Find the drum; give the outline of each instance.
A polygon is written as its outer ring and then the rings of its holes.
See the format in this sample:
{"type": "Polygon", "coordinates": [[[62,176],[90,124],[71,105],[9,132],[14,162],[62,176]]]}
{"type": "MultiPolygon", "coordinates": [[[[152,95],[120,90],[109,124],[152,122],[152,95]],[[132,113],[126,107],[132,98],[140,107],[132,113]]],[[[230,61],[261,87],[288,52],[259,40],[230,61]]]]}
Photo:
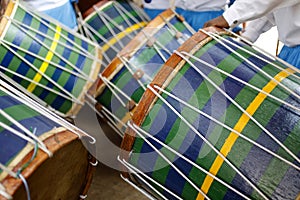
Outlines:
{"type": "Polygon", "coordinates": [[[1,19],[1,25],[0,32],[1,36],[0,55],[0,68],[1,76],[10,82],[12,82],[16,85],[20,85],[23,90],[41,103],[50,107],[62,116],[75,116],[84,103],[85,93],[91,86],[94,82],[99,72],[102,57],[100,48],[94,43],[69,29],[60,26],[52,22],[46,18],[28,10],[17,1],[9,1],[4,14],[1,19]]]}
{"type": "Polygon", "coordinates": [[[46,112],[43,107],[28,101],[18,94],[4,86],[1,80],[0,91],[0,141],[1,145],[0,152],[0,199],[65,199],[78,199],[85,196],[92,177],[93,167],[90,163],[91,158],[88,152],[80,138],[92,141],[94,140],[91,136],[85,135],[77,128],[70,125],[62,119],[56,117],[50,112],[46,112]]]}
{"type": "Polygon", "coordinates": [[[171,55],[173,51],[179,47],[183,42],[193,35],[194,31],[183,19],[171,10],[168,9],[154,19],[144,28],[140,32],[116,57],[101,74],[97,82],[96,91],[96,96],[91,98],[96,98],[98,114],[100,113],[108,119],[110,119],[111,124],[114,124],[123,136],[126,128],[126,122],[130,119],[135,107],[138,103],[146,87],[144,86],[151,82],[152,79],[160,68],[171,55]]]}
{"type": "Polygon", "coordinates": [[[96,42],[102,47],[104,67],[105,67],[111,62],[118,52],[122,50],[126,45],[128,43],[132,40],[134,36],[138,34],[139,30],[146,25],[148,20],[143,10],[133,3],[128,0],[120,0],[116,1],[104,0],[98,3],[91,8],[82,15],[84,19],[81,23],[83,27],[84,31],[89,38],[96,42]]]}
{"type": "Polygon", "coordinates": [[[123,151],[119,159],[128,172],[123,174],[124,178],[132,184],[140,185],[139,189],[155,197],[162,199],[296,199],[300,191],[300,105],[300,82],[298,73],[275,59],[237,40],[226,32],[211,28],[212,29],[201,30],[179,47],[160,70],[148,87],[140,101],[122,143],[123,151]]]}

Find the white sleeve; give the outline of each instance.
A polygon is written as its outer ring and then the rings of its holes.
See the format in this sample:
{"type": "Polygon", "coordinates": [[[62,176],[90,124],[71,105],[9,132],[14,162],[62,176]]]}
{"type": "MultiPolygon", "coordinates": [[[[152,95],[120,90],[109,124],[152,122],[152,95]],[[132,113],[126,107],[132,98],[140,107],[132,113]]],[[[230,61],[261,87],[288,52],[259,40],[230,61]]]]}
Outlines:
{"type": "Polygon", "coordinates": [[[261,34],[267,31],[272,28],[275,25],[274,20],[275,22],[274,16],[273,14],[269,14],[268,16],[264,16],[260,18],[247,22],[246,25],[245,31],[240,35],[243,37],[244,37],[252,42],[255,42],[261,34]]]}
{"type": "Polygon", "coordinates": [[[280,8],[292,6],[298,3],[300,3],[300,0],[237,0],[224,12],[223,16],[230,26],[233,27],[247,21],[256,19],[261,17],[275,10],[280,8]]]}

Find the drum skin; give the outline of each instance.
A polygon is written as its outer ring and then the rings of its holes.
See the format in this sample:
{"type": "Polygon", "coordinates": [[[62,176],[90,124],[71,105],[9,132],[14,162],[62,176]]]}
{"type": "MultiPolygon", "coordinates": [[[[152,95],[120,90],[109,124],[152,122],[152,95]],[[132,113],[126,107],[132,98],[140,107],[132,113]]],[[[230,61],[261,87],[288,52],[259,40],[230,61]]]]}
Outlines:
{"type": "MultiPolygon", "coordinates": [[[[53,155],[52,158],[39,147],[34,155],[34,145],[22,139],[6,129],[0,127],[1,146],[0,155],[0,162],[8,168],[16,173],[20,170],[21,174],[26,180],[29,187],[30,195],[31,199],[79,199],[79,195],[85,195],[90,184],[93,171],[89,162],[89,154],[78,135],[62,127],[48,118],[41,115],[33,109],[20,102],[15,97],[8,95],[1,87],[0,94],[1,110],[8,114],[29,130],[36,130],[35,134],[43,141],[47,148],[53,155]]],[[[5,172],[0,170],[0,183],[4,186],[7,193],[15,199],[27,199],[27,194],[24,188],[23,182],[18,178],[12,177],[5,172]]],[[[21,131],[15,124],[10,123],[6,118],[1,115],[1,122],[6,124],[12,128],[21,131]]],[[[0,200],[5,198],[0,195],[0,200]]]]}
{"type": "MultiPolygon", "coordinates": [[[[177,199],[167,189],[184,199],[204,199],[204,194],[211,199],[243,199],[247,197],[253,199],[297,199],[300,191],[299,155],[300,151],[300,112],[282,102],[278,102],[265,93],[272,94],[287,103],[299,108],[299,89],[300,81],[294,75],[300,76],[296,71],[278,62],[268,58],[247,45],[236,41],[226,34],[216,29],[209,29],[210,32],[217,32],[221,37],[249,50],[260,57],[253,56],[230,44],[231,48],[247,59],[242,59],[220,43],[200,31],[183,44],[177,52],[186,52],[255,86],[261,88],[260,92],[252,89],[237,81],[208,67],[195,59],[189,59],[190,56],[172,55],[158,73],[150,85],[154,90],[148,89],[144,94],[132,118],[133,123],[148,133],[147,135],[138,130],[128,129],[122,143],[122,148],[131,154],[122,152],[121,157],[128,162],[165,187],[161,188],[149,181],[153,185],[168,199],[177,199]],[[191,109],[186,104],[177,102],[172,95],[180,99],[230,127],[230,129],[215,123],[191,109]],[[201,71],[223,90],[244,109],[240,109],[194,69],[192,64],[201,71]],[[253,62],[260,70],[254,69],[247,61],[253,62]],[[281,66],[283,70],[278,69],[265,61],[281,66]],[[262,71],[270,75],[273,79],[266,78],[262,71]],[[274,153],[267,152],[257,144],[261,145],[274,153]],[[172,153],[167,147],[174,150],[180,154],[172,153]],[[217,178],[207,175],[208,171],[217,178]],[[191,161],[194,165],[182,158],[184,157],[191,161]],[[255,143],[250,143],[246,138],[251,139],[255,143]],[[283,83],[289,90],[283,89],[283,83]],[[239,132],[244,138],[235,133],[239,132]],[[220,179],[228,185],[221,183],[220,179]],[[163,91],[168,91],[171,95],[163,91]]],[[[143,185],[147,191],[149,187],[133,174],[139,184],[143,185]]],[[[150,189],[150,193],[155,192],[150,189]]]]}
{"type": "Polygon", "coordinates": [[[63,116],[71,117],[76,115],[84,102],[85,95],[85,91],[89,89],[98,75],[100,69],[102,56],[101,50],[96,44],[76,33],[66,28],[57,25],[49,19],[43,17],[32,13],[18,3],[20,1],[9,1],[4,16],[2,16],[0,26],[1,43],[0,48],[0,56],[1,72],[7,76],[9,80],[22,87],[27,93],[32,95],[38,101],[52,108],[58,113],[63,116]]]}
{"type": "MultiPolygon", "coordinates": [[[[107,67],[107,68],[100,74],[132,99],[131,101],[123,97],[121,94],[119,95],[126,105],[125,108],[118,99],[118,96],[113,93],[111,87],[107,87],[101,78],[98,79],[96,88],[95,97],[98,103],[97,107],[100,112],[103,106],[105,107],[123,122],[126,123],[131,117],[131,115],[135,106],[139,101],[144,91],[143,86],[147,85],[159,70],[165,61],[171,54],[169,53],[176,49],[193,34],[185,25],[180,17],[170,9],[168,9],[151,21],[150,21],[148,25],[126,45],[118,55],[107,67]],[[165,49],[153,44],[155,42],[162,44],[165,49]],[[177,33],[171,34],[168,31],[177,31],[177,33]],[[154,45],[159,49],[156,52],[154,45]]],[[[115,121],[120,129],[124,132],[124,127],[117,121],[115,121]]],[[[118,95],[119,93],[115,90],[118,95]]]]}

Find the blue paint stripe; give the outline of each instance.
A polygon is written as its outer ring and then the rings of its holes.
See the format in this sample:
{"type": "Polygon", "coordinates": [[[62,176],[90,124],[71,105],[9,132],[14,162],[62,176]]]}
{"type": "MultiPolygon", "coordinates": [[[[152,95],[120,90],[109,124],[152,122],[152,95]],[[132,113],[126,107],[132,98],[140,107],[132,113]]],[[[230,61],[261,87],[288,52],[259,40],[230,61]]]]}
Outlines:
{"type": "MultiPolygon", "coordinates": [[[[78,77],[74,75],[69,75],[68,80],[65,84],[66,85],[61,85],[62,87],[71,93],[73,93],[74,88],[76,83],[78,79],[78,77]]],[[[58,110],[60,109],[67,100],[63,97],[57,95],[53,101],[52,103],[52,107],[58,110]]],[[[78,54],[78,57],[76,62],[75,65],[79,70],[83,71],[83,68],[86,67],[85,63],[87,59],[84,55],[82,55],[78,54]]],[[[57,80],[64,74],[64,70],[62,70],[58,68],[56,68],[54,73],[51,78],[55,81],[59,81],[57,80]]],[[[62,57],[68,60],[71,55],[72,51],[72,49],[68,48],[64,48],[64,50],[62,54],[62,57]]],[[[87,42],[83,41],[82,41],[81,45],[82,48],[87,50],[89,46],[87,42]]],[[[75,37],[73,34],[69,33],[68,32],[67,36],[71,41],[75,41],[75,37]]],[[[50,93],[50,92],[46,90],[42,93],[41,98],[46,98],[50,93]]],[[[65,61],[61,60],[60,60],[58,64],[63,67],[67,67],[67,63],[65,61]]],[[[55,87],[51,82],[47,83],[47,86],[51,88],[55,88],[55,87]]],[[[74,46],[70,41],[66,41],[66,44],[71,47],[74,46]]],[[[77,73],[78,73],[77,70],[73,69],[71,70],[77,73]]]]}
{"type": "MultiPolygon", "coordinates": [[[[97,13],[94,13],[94,17],[95,16],[93,20],[88,21],[88,24],[96,30],[98,31],[102,28],[104,27],[108,27],[108,24],[100,18],[97,13]]],[[[115,8],[114,7],[110,7],[110,8],[103,12],[111,18],[113,19],[119,16],[119,14],[115,8]]],[[[113,36],[109,30],[107,30],[109,31],[102,35],[104,38],[108,39],[108,40],[113,38],[113,36]]],[[[111,27],[112,29],[116,34],[120,32],[120,30],[119,29],[115,27],[111,27]]],[[[125,27],[125,28],[129,26],[124,22],[123,22],[118,25],[125,27]]],[[[98,40],[99,44],[103,42],[100,38],[98,40]]]]}
{"type": "MultiPolygon", "coordinates": [[[[181,195],[185,185],[187,181],[173,168],[170,170],[167,176],[166,183],[165,181],[165,186],[168,188],[172,188],[173,191],[177,191],[175,192],[177,195],[181,195]]],[[[187,163],[187,162],[180,158],[174,158],[176,159],[173,163],[180,171],[181,172],[187,176],[188,176],[188,174],[192,168],[190,164],[187,163]]],[[[168,192],[164,191],[164,195],[165,194],[168,192]]]]}
{"type": "MultiPolygon", "coordinates": [[[[123,1],[125,2],[119,1],[118,0],[119,5],[120,3],[122,7],[129,12],[133,12],[134,11],[135,13],[135,9],[127,2],[129,1],[123,1]]],[[[142,21],[141,17],[137,15],[137,16],[134,17],[139,21],[142,21]]]]}
{"type": "Polygon", "coordinates": [[[5,94],[4,92],[0,91],[0,100],[1,104],[0,105],[0,109],[5,109],[13,106],[18,105],[21,103],[11,97],[5,94]]]}
{"type": "MultiPolygon", "coordinates": [[[[191,90],[195,91],[202,83],[203,79],[193,68],[189,68],[173,89],[172,93],[176,95],[183,100],[187,102],[191,97],[194,93],[195,92],[191,92],[191,90]],[[193,80],[191,80],[191,77],[193,77],[193,80]]],[[[168,128],[166,127],[162,128],[164,133],[161,134],[169,133],[173,125],[177,118],[176,116],[172,121],[168,121],[164,124],[169,127],[168,128]]],[[[167,97],[166,101],[172,102],[173,107],[177,108],[181,107],[178,102],[174,100],[170,97],[167,97]]],[[[202,71],[207,74],[211,72],[211,70],[207,68],[203,68],[202,71]]],[[[153,121],[153,125],[154,124],[152,128],[155,128],[157,122],[158,124],[162,121],[160,120],[157,120],[153,121]]],[[[201,57],[201,60],[203,57],[203,59],[207,58],[208,53],[204,53],[201,57]]],[[[218,49],[214,47],[213,47],[208,51],[217,51],[218,49]]],[[[167,106],[165,104],[161,109],[168,110],[167,106]]],[[[162,137],[162,141],[165,141],[166,135],[165,136],[165,137],[162,137]]],[[[224,58],[223,59],[219,59],[218,63],[225,59],[224,58]]],[[[152,133],[152,131],[150,128],[150,132],[152,133]]],[[[227,58],[228,54],[226,54],[227,58]]]]}
{"type": "MultiPolygon", "coordinates": [[[[165,105],[164,105],[156,117],[153,122],[153,126],[151,127],[149,132],[156,135],[161,141],[165,141],[165,140],[173,126],[178,117],[165,105]],[[157,124],[161,124],[161,122],[165,122],[163,127],[161,131],[157,134],[157,124]],[[167,117],[165,114],[167,112],[167,117]],[[161,111],[164,110],[165,112],[161,111]],[[162,117],[166,116],[165,118],[162,117]]],[[[194,93],[189,90],[195,91],[203,81],[203,78],[196,73],[192,68],[189,68],[172,91],[176,96],[181,95],[178,97],[187,102],[194,93]],[[192,81],[189,77],[195,77],[192,81]],[[189,88],[190,90],[186,89],[189,88]]],[[[177,194],[181,194],[184,187],[185,182],[183,178],[179,176],[176,177],[176,180],[182,180],[180,187],[175,189],[171,187],[173,187],[173,180],[168,179],[177,173],[172,167],[169,171],[168,177],[166,180],[165,185],[175,190],[177,194]]],[[[169,97],[165,98],[173,107],[177,109],[177,111],[181,112],[183,107],[176,101],[169,97]]],[[[193,167],[190,165],[185,166],[186,174],[188,174],[193,167]]],[[[145,142],[142,147],[141,152],[144,152],[147,148],[148,145],[145,142]]],[[[155,162],[147,163],[149,168],[154,168],[155,162]]],[[[189,132],[186,139],[183,143],[182,148],[190,138],[189,136],[189,132]]],[[[206,69],[203,71],[207,74],[212,71],[210,69],[206,69]]],[[[208,53],[204,53],[202,57],[207,58],[208,53]]],[[[194,140],[201,143],[203,142],[198,139],[194,140]]],[[[215,48],[211,48],[210,51],[215,51],[215,48]]],[[[139,160],[138,164],[144,162],[139,160]]],[[[218,61],[216,62],[221,62],[224,58],[218,61]]],[[[196,152],[195,157],[199,156],[196,152]]],[[[194,132],[192,136],[194,139],[194,132]]],[[[181,163],[179,159],[177,162],[181,163]]]]}
{"type": "MultiPolygon", "coordinates": [[[[269,123],[264,127],[271,132],[279,141],[284,142],[290,133],[295,127],[299,121],[300,115],[290,111],[290,109],[286,109],[285,106],[280,106],[276,112],[269,121],[269,123]]],[[[248,177],[254,182],[258,182],[264,174],[272,159],[276,159],[273,156],[263,151],[257,147],[253,146],[244,161],[240,167],[241,171],[248,175],[249,173],[248,177]],[[255,169],[251,168],[255,165],[255,169]],[[257,159],[262,158],[264,159],[257,159]]],[[[273,152],[277,152],[280,146],[266,134],[262,131],[260,135],[256,142],[257,142],[273,152]]],[[[232,182],[235,186],[239,187],[243,181],[240,176],[236,176],[232,182]]],[[[243,187],[244,191],[249,195],[253,192],[253,188],[248,185],[247,187],[243,187]]],[[[293,104],[297,103],[290,97],[284,101],[293,104]]],[[[293,184],[293,179],[288,180],[293,184]]],[[[290,184],[291,188],[294,186],[290,184]]]]}
{"type": "MultiPolygon", "coordinates": [[[[21,43],[29,37],[24,31],[20,30],[16,33],[16,35],[12,43],[18,46],[21,46],[21,43]]],[[[26,76],[26,75],[31,68],[31,67],[24,62],[21,62],[21,63],[16,71],[16,73],[26,76]]],[[[12,64],[11,62],[15,55],[13,52],[7,52],[3,60],[2,65],[8,67],[12,64]]],[[[31,44],[28,50],[30,52],[35,53],[33,54],[38,54],[42,46],[37,42],[34,39],[31,44]]],[[[22,22],[25,25],[30,26],[31,23],[33,18],[28,14],[26,14],[22,22]]],[[[29,63],[33,63],[35,59],[35,57],[27,54],[23,58],[29,62],[29,63]]],[[[47,31],[47,27],[45,26],[40,26],[39,31],[45,33],[46,35],[47,31]]],[[[45,37],[39,34],[38,33],[35,37],[43,42],[45,38],[45,37]]],[[[17,77],[19,76],[13,76],[13,80],[14,80],[19,83],[24,79],[17,77]]],[[[15,48],[11,48],[15,51],[18,50],[15,48]]],[[[29,29],[25,27],[24,27],[23,28],[27,30],[29,29]]],[[[14,31],[15,27],[11,27],[14,31]]]]}
{"type": "MultiPolygon", "coordinates": [[[[18,46],[21,46],[21,44],[28,36],[21,30],[20,30],[12,43],[18,46]]],[[[30,69],[31,67],[23,62],[22,62],[16,71],[16,73],[21,74],[25,76],[30,69]]],[[[32,16],[26,13],[23,19],[22,24],[29,26],[32,22],[32,16]]],[[[24,58],[30,62],[31,63],[33,63],[35,59],[35,58],[31,56],[26,54],[24,58]]],[[[13,76],[13,79],[20,84],[23,79],[18,77],[19,76],[13,76]]],[[[29,48],[28,50],[33,52],[37,54],[37,53],[39,49],[31,49],[29,48]]],[[[24,26],[22,26],[24,29],[28,31],[28,30],[29,29],[24,26]]],[[[12,48],[15,50],[17,49],[12,48]]]]}
{"type": "MultiPolygon", "coordinates": [[[[165,121],[163,129],[155,136],[160,136],[161,141],[165,141],[166,138],[171,130],[173,126],[173,125],[177,119],[177,116],[165,105],[163,105],[155,119],[153,119],[153,125],[149,131],[151,133],[156,133],[155,130],[157,126],[155,125],[160,124],[165,121]],[[160,118],[164,116],[164,111],[168,114],[165,120],[160,118]]],[[[191,87],[191,89],[195,91],[203,81],[203,78],[196,73],[192,68],[189,68],[172,91],[172,93],[176,94],[180,94],[182,92],[187,91],[186,88],[186,83],[187,83],[191,84],[187,88],[191,87]],[[186,82],[188,81],[190,77],[196,77],[190,82],[186,82]]],[[[169,97],[168,96],[166,100],[172,103],[173,107],[178,108],[178,111],[182,111],[180,109],[180,104],[176,101],[169,97]]],[[[188,101],[188,100],[193,93],[189,93],[191,94],[184,94],[180,96],[182,97],[184,101],[188,101]]],[[[141,152],[144,152],[144,146],[147,146],[146,142],[142,147],[141,152]]],[[[203,56],[204,57],[206,56],[206,52],[203,56]]]]}
{"type": "MultiPolygon", "coordinates": [[[[279,184],[274,192],[271,197],[271,199],[275,199],[277,198],[293,200],[297,198],[299,194],[300,188],[300,172],[295,169],[291,167],[287,170],[287,171],[284,177],[279,184]],[[285,191],[287,192],[282,192],[285,191]]],[[[299,152],[298,157],[300,157],[300,153],[299,152]]]]}
{"type": "MultiPolygon", "coordinates": [[[[94,13],[94,16],[97,16],[93,19],[88,21],[87,23],[97,31],[98,31],[105,26],[106,27],[108,27],[108,25],[100,19],[97,15],[97,13],[94,13]]],[[[115,17],[116,18],[120,16],[120,13],[116,10],[115,6],[111,6],[110,8],[105,10],[104,13],[109,16],[109,17],[115,21],[115,17]]],[[[125,21],[117,24],[125,29],[137,23],[130,17],[127,18],[128,22],[128,23],[125,21]]],[[[135,12],[133,8],[127,3],[123,3],[119,2],[126,11],[127,12],[135,12]]],[[[115,37],[110,33],[110,30],[103,35],[103,37],[109,40],[115,37]]],[[[112,27],[113,31],[117,34],[121,32],[120,31],[117,27],[112,27]]],[[[138,22],[142,22],[143,21],[139,16],[135,16],[135,18],[138,22]]],[[[101,44],[104,42],[99,38],[97,38],[98,43],[101,44]]],[[[123,44],[128,44],[124,42],[123,42],[123,44]]],[[[131,33],[134,35],[136,34],[131,33]]],[[[123,39],[120,40],[123,41],[123,39]]]]}
{"type": "MultiPolygon", "coordinates": [[[[52,104],[54,105],[52,107],[56,109],[59,109],[65,101],[65,99],[64,98],[60,96],[56,96],[56,97],[52,104]]],[[[64,71],[58,68],[56,68],[51,78],[52,78],[53,81],[57,82],[64,71]]],[[[66,48],[65,48],[62,54],[62,57],[68,60],[72,52],[70,49],[66,48]]],[[[51,93],[47,90],[45,90],[41,93],[40,98],[43,99],[44,99],[51,93]]],[[[63,67],[67,65],[65,61],[61,60],[60,60],[58,64],[63,67]]],[[[52,88],[56,87],[51,83],[49,81],[47,84],[47,87],[52,88]]],[[[69,39],[74,40],[74,35],[70,34],[67,35],[69,39]]],[[[65,43],[70,46],[72,46],[72,44],[68,41],[65,43]]],[[[68,90],[70,88],[63,87],[68,90]]]]}
{"type": "MultiPolygon", "coordinates": [[[[211,101],[208,101],[206,105],[202,109],[203,112],[208,114],[217,119],[224,115],[225,112],[229,105],[231,104],[228,99],[223,96],[218,90],[210,97],[211,101]]],[[[230,97],[234,99],[240,92],[245,86],[235,81],[228,77],[223,81],[223,86],[226,92],[230,97]]],[[[244,62],[232,71],[231,75],[238,77],[248,83],[256,74],[254,71],[245,66],[245,62],[244,62]]],[[[209,134],[207,131],[209,127],[212,130],[211,128],[215,127],[215,123],[211,124],[211,121],[204,117],[205,116],[200,115],[198,119],[199,123],[197,127],[201,133],[207,133],[206,136],[207,138],[209,134]]],[[[221,58],[213,58],[210,64],[218,65],[223,59],[217,60],[221,58]]],[[[224,51],[219,51],[212,55],[220,55],[224,54],[224,51]]],[[[202,59],[207,59],[207,61],[211,59],[205,54],[202,59]]],[[[196,65],[202,67],[202,69],[206,68],[199,63],[196,65]]],[[[196,153],[192,153],[188,151],[187,156],[191,153],[191,154],[196,155],[196,153]]],[[[254,58],[250,56],[249,60],[254,60],[254,58]]],[[[195,156],[193,160],[197,159],[195,156]]],[[[197,149],[201,151],[201,148],[197,149]]],[[[199,146],[198,142],[196,145],[199,146]]],[[[194,146],[193,144],[190,146],[194,146]]]]}
{"type": "MultiPolygon", "coordinates": [[[[141,66],[138,66],[139,68],[140,69],[147,73],[152,78],[157,71],[157,69],[161,67],[164,62],[162,58],[157,54],[155,54],[149,61],[141,66]]],[[[138,89],[141,88],[135,79],[130,79],[128,82],[122,89],[123,93],[125,91],[126,94],[130,96],[138,89]]],[[[135,63],[138,61],[134,61],[140,56],[140,54],[148,50],[150,48],[145,45],[141,48],[140,48],[130,60],[129,62],[131,63],[135,63]]],[[[172,38],[172,39],[165,47],[171,52],[179,47],[180,45],[176,39],[172,38]]],[[[111,110],[111,105],[113,105],[115,111],[118,107],[119,108],[123,106],[117,101],[113,95],[112,101],[111,99],[112,104],[108,106],[109,110],[111,110]]],[[[120,72],[115,75],[112,80],[112,82],[116,83],[118,78],[119,79],[126,69],[124,66],[120,71],[120,72]]],[[[167,26],[164,26],[166,27],[160,30],[156,34],[156,35],[160,35],[167,31],[167,26]]],[[[169,57],[169,54],[161,49],[161,53],[167,58],[169,57]]],[[[101,96],[107,92],[108,92],[107,87],[97,99],[101,100],[101,96]]],[[[148,80],[142,78],[141,81],[144,83],[148,84],[148,80]]],[[[125,100],[124,98],[125,102],[127,102],[126,98],[125,100]]],[[[177,19],[176,22],[178,22],[177,19]]]]}
{"type": "MultiPolygon", "coordinates": [[[[245,63],[242,63],[240,66],[235,69],[232,73],[233,75],[237,75],[244,80],[248,82],[255,74],[251,69],[245,68],[247,69],[245,73],[240,73],[239,71],[244,68],[245,63]]],[[[243,87],[243,86],[235,82],[234,86],[237,86],[230,90],[229,91],[229,95],[233,98],[237,97],[236,96],[240,91],[243,87]]],[[[199,151],[194,152],[192,148],[192,146],[187,152],[187,156],[188,156],[193,159],[192,157],[194,157],[194,161],[198,156],[199,151]]],[[[208,56],[208,52],[202,56],[204,61],[206,58],[208,62],[209,61],[213,55],[218,54],[216,55],[221,55],[223,54],[218,52],[218,53],[214,52],[214,53],[208,56]]],[[[227,78],[224,82],[224,84],[226,88],[230,88],[233,84],[231,79],[227,78]]],[[[190,146],[198,145],[197,146],[201,145],[202,142],[197,136],[196,139],[193,134],[191,137],[195,138],[195,143],[190,146]]],[[[217,57],[219,58],[214,58],[212,59],[214,63],[211,63],[215,65],[216,65],[224,59],[225,58],[221,58],[217,57]]],[[[210,111],[211,107],[210,102],[202,109],[206,112],[210,111]]],[[[162,129],[168,133],[171,129],[167,127],[165,127],[162,129]]],[[[212,96],[216,96],[216,99],[218,99],[217,97],[221,95],[218,91],[212,96]]],[[[218,118],[218,116],[223,116],[221,115],[225,112],[220,111],[215,117],[218,118]]],[[[166,125],[166,123],[169,127],[173,127],[169,125],[170,123],[174,124],[172,122],[168,121],[164,124],[166,125]]],[[[193,80],[192,83],[198,82],[198,83],[202,81],[197,80],[193,80]]],[[[203,123],[203,116],[202,119],[198,121],[200,122],[201,120],[202,124],[206,124],[205,121],[203,123]]],[[[184,142],[183,145],[188,144],[190,145],[190,143],[184,142]]],[[[256,60],[253,58],[249,58],[251,61],[256,60]]],[[[187,97],[187,100],[189,97],[184,94],[183,97],[187,97]]],[[[195,85],[194,88],[195,89],[199,86],[195,85]]],[[[173,170],[171,168],[170,172],[171,174],[173,170]]],[[[227,101],[227,104],[226,109],[229,104],[227,101]]],[[[176,105],[173,107],[181,107],[176,105]]],[[[184,91],[181,87],[181,92],[184,91]]],[[[161,113],[159,113],[158,116],[161,116],[161,113]]],[[[163,139],[167,136],[162,136],[163,139]]],[[[186,141],[188,141],[189,137],[188,136],[186,141]]],[[[157,121],[161,121],[159,118],[157,121]]],[[[205,130],[208,127],[204,127],[205,130]]],[[[218,49],[222,49],[223,47],[222,47],[218,49]]],[[[158,124],[154,122],[153,124],[158,124]]],[[[227,57],[228,53],[227,54],[225,53],[227,57]]],[[[225,52],[226,50],[223,49],[225,52]]],[[[265,65],[260,65],[263,66],[265,65]]],[[[206,74],[208,73],[207,71],[206,74]]],[[[180,85],[182,84],[177,84],[180,85]]],[[[202,131],[205,132],[207,131],[202,131]]]]}
{"type": "MultiPolygon", "coordinates": [[[[11,158],[15,156],[27,145],[27,141],[26,141],[6,130],[3,130],[0,134],[0,142],[4,145],[1,145],[0,152],[0,162],[3,163],[7,163],[11,158]]],[[[29,130],[32,130],[32,128],[36,128],[36,135],[39,136],[51,130],[55,127],[59,127],[59,125],[49,120],[49,119],[39,115],[39,116],[32,117],[19,121],[19,123],[20,123],[29,130]]],[[[18,129],[15,125],[11,125],[10,127],[20,131],[20,132],[24,132],[23,131],[18,129]]]]}

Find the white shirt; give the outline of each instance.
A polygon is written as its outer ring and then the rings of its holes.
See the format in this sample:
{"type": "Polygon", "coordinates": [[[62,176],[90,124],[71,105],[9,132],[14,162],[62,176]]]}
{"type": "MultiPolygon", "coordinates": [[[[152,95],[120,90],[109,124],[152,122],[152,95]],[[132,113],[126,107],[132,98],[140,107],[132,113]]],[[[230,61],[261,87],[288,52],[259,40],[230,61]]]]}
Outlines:
{"type": "Polygon", "coordinates": [[[43,11],[48,10],[59,7],[70,1],[68,0],[25,0],[21,1],[23,5],[24,5],[28,7],[33,8],[37,11],[43,11]]]}
{"type": "Polygon", "coordinates": [[[215,11],[224,10],[226,5],[227,5],[227,0],[176,0],[175,3],[176,7],[181,8],[185,10],[198,11],[215,11]]]}
{"type": "MultiPolygon", "coordinates": [[[[224,10],[226,5],[227,5],[227,0],[175,0],[175,6],[179,8],[181,8],[185,10],[198,11],[215,11],[224,10]]],[[[165,9],[170,8],[170,1],[168,0],[152,0],[151,3],[145,3],[143,0],[143,4],[145,8],[154,9],[165,9]]]]}
{"type": "Polygon", "coordinates": [[[272,28],[272,27],[276,25],[270,21],[267,16],[263,16],[263,17],[247,22],[245,30],[242,34],[242,36],[246,38],[252,42],[255,42],[261,34],[267,31],[272,28]]]}
{"type": "Polygon", "coordinates": [[[271,27],[276,25],[278,30],[279,40],[288,46],[295,46],[300,44],[300,0],[270,0],[266,1],[260,0],[236,0],[234,4],[230,8],[224,12],[223,16],[230,26],[235,26],[239,24],[250,20],[254,20],[253,22],[249,23],[246,27],[247,32],[242,35],[252,40],[256,40],[259,34],[270,29],[271,27]],[[260,17],[265,16],[262,18],[260,17]]]}

